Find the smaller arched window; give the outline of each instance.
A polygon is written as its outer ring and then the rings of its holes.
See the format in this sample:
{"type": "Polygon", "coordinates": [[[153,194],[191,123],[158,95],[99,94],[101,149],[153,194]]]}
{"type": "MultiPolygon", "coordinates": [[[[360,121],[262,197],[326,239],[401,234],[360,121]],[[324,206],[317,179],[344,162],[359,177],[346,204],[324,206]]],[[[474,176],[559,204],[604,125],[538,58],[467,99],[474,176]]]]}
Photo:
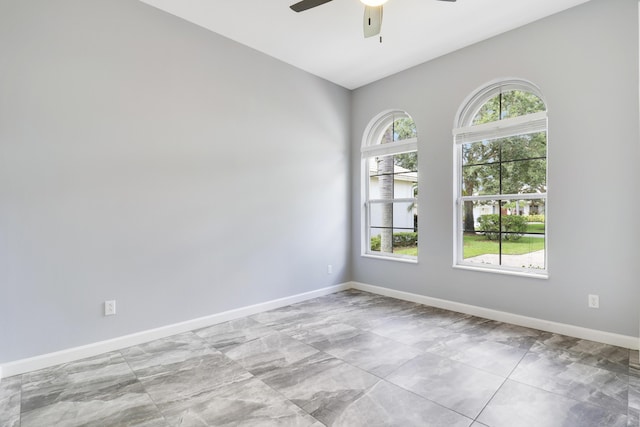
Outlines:
{"type": "Polygon", "coordinates": [[[417,134],[415,123],[407,113],[402,111],[391,111],[384,113],[373,119],[365,132],[362,149],[363,191],[363,254],[413,260],[417,259],[418,243],[417,216],[418,173],[417,134]]]}
{"type": "Polygon", "coordinates": [[[454,136],[456,223],[454,265],[547,277],[547,215],[547,108],[538,89],[529,82],[518,80],[507,80],[490,84],[472,94],[459,110],[454,136]]]}

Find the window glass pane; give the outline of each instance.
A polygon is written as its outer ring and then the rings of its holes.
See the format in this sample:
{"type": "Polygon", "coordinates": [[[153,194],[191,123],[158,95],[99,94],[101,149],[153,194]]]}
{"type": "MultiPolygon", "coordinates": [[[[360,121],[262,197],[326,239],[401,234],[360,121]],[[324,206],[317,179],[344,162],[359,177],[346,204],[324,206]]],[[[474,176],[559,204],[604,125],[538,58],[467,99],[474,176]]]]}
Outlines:
{"type": "Polygon", "coordinates": [[[538,158],[546,158],[547,146],[546,132],[539,132],[535,133],[525,134],[497,140],[500,146],[500,156],[502,161],[520,160],[538,158]]]}
{"type": "Polygon", "coordinates": [[[369,176],[393,175],[405,174],[408,172],[417,172],[417,152],[409,152],[400,154],[380,156],[374,157],[369,159],[369,176]]]}
{"type": "Polygon", "coordinates": [[[499,144],[494,140],[490,141],[483,141],[463,144],[462,149],[462,166],[475,165],[481,165],[496,162],[499,160],[499,144]]]}
{"type": "Polygon", "coordinates": [[[466,166],[462,168],[463,177],[462,184],[462,196],[472,196],[498,194],[500,189],[500,164],[486,164],[488,165],[476,166],[466,166]]]}
{"type": "Polygon", "coordinates": [[[394,164],[401,170],[406,171],[417,172],[418,164],[417,166],[418,159],[417,152],[413,152],[398,154],[394,155],[394,164]]]}
{"type": "Polygon", "coordinates": [[[517,90],[513,90],[511,91],[507,91],[502,94],[502,118],[509,118],[521,116],[538,112],[545,111],[546,107],[540,98],[529,92],[525,92],[517,90]]]}
{"type": "Polygon", "coordinates": [[[545,199],[534,199],[532,200],[523,201],[528,204],[528,211],[525,212],[525,215],[531,216],[535,216],[537,217],[529,220],[535,222],[539,222],[546,223],[545,206],[545,199]]]}
{"type": "Polygon", "coordinates": [[[504,201],[499,205],[498,200],[483,202],[476,202],[466,201],[462,207],[463,226],[462,230],[463,252],[462,256],[465,262],[528,269],[544,269],[545,251],[545,222],[544,215],[538,213],[544,211],[544,200],[522,200],[504,201]]]}
{"type": "Polygon", "coordinates": [[[496,200],[479,202],[465,201],[462,206],[463,227],[462,228],[463,258],[466,262],[482,264],[499,265],[499,254],[500,248],[498,239],[499,233],[498,221],[488,221],[487,219],[499,216],[499,204],[496,200]]]}
{"type": "Polygon", "coordinates": [[[532,237],[527,237],[518,242],[509,245],[518,245],[520,251],[525,253],[510,255],[503,255],[501,265],[511,267],[526,269],[545,270],[545,253],[544,249],[539,249],[539,244],[544,245],[544,237],[540,237],[538,242],[532,237]]]}
{"type": "Polygon", "coordinates": [[[540,236],[540,235],[544,236],[546,232],[545,199],[536,199],[534,200],[523,200],[519,202],[520,214],[525,216],[527,219],[527,234],[540,236]]]}
{"type": "Polygon", "coordinates": [[[539,228],[529,223],[530,201],[524,200],[512,200],[507,202],[503,202],[501,212],[501,254],[500,265],[509,267],[527,269],[544,269],[545,249],[545,239],[544,234],[539,234],[529,233],[529,230],[539,228]]]}
{"type": "Polygon", "coordinates": [[[475,125],[492,122],[500,120],[500,95],[496,95],[488,101],[480,108],[478,112],[473,119],[472,124],[475,125]]]}
{"type": "MultiPolygon", "coordinates": [[[[497,214],[499,213],[499,206],[497,201],[493,200],[494,201],[464,201],[462,206],[463,232],[475,232],[480,230],[479,225],[479,219],[481,216],[497,214]]],[[[493,227],[490,231],[498,232],[500,230],[496,227],[493,227]]]]}
{"type": "Polygon", "coordinates": [[[392,253],[417,256],[417,207],[416,203],[410,202],[395,202],[393,203],[372,203],[370,209],[370,250],[373,252],[392,253]]]}
{"type": "Polygon", "coordinates": [[[503,194],[525,194],[546,192],[546,132],[541,132],[511,137],[466,144],[462,145],[462,192],[462,196],[503,194]]]}
{"type": "Polygon", "coordinates": [[[495,240],[488,240],[479,235],[471,234],[465,234],[463,237],[463,241],[464,261],[470,263],[494,265],[499,266],[499,243],[495,240]]]}
{"type": "Polygon", "coordinates": [[[370,223],[372,230],[375,229],[379,231],[385,229],[393,229],[405,231],[415,231],[414,221],[414,217],[417,213],[417,208],[416,203],[410,202],[394,202],[392,203],[371,203],[370,214],[370,223]]]}
{"type": "Polygon", "coordinates": [[[546,159],[536,159],[534,160],[522,160],[505,163],[502,164],[501,172],[501,191],[493,194],[521,194],[542,193],[546,193],[546,159]]]}
{"type": "Polygon", "coordinates": [[[538,112],[545,111],[546,108],[542,100],[534,94],[517,90],[501,92],[486,102],[479,110],[471,123],[475,125],[492,122],[508,118],[517,117],[538,112]]]}
{"type": "Polygon", "coordinates": [[[417,170],[417,153],[413,152],[395,155],[381,156],[369,159],[369,200],[383,199],[406,198],[413,198],[417,196],[418,175],[417,170]]]}
{"type": "Polygon", "coordinates": [[[385,232],[372,228],[371,233],[370,251],[376,253],[391,253],[399,255],[417,256],[418,250],[417,232],[409,231],[402,229],[393,229],[392,232],[385,232]],[[377,231],[381,231],[377,234],[373,234],[377,231]]]}
{"type": "Polygon", "coordinates": [[[394,171],[395,167],[393,154],[386,156],[380,156],[369,159],[369,172],[370,176],[369,189],[369,199],[394,199],[394,171]]]}
{"type": "Polygon", "coordinates": [[[380,142],[382,144],[406,140],[417,137],[417,133],[415,124],[412,119],[405,116],[395,118],[393,121],[385,131],[380,142]]]}

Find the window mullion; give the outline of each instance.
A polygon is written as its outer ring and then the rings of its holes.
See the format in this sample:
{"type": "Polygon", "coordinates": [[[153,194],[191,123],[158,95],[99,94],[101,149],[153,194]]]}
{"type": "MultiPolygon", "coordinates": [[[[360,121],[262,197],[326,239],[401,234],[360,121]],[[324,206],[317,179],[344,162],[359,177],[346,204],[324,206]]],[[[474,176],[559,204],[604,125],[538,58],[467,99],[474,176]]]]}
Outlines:
{"type": "Polygon", "coordinates": [[[547,193],[526,193],[524,194],[492,194],[488,195],[466,196],[462,196],[458,199],[463,202],[466,201],[487,201],[500,199],[505,201],[518,200],[528,200],[547,199],[547,193]]]}
{"type": "Polygon", "coordinates": [[[376,204],[395,203],[411,203],[416,201],[418,199],[414,198],[395,198],[393,199],[372,199],[367,201],[367,203],[372,204],[376,204]]]}

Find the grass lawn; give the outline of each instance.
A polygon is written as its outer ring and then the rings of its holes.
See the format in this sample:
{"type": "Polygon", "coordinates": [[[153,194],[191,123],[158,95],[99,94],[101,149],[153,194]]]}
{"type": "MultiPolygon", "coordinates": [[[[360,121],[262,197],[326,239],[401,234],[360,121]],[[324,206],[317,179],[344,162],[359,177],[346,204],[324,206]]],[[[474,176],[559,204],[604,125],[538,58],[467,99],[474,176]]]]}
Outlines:
{"type": "MultiPolygon", "coordinates": [[[[464,235],[464,258],[468,258],[485,254],[498,254],[499,250],[498,242],[494,240],[487,240],[484,236],[471,233],[464,235]]],[[[544,249],[545,242],[545,238],[524,236],[516,241],[503,241],[502,246],[503,254],[508,255],[520,255],[544,249]]],[[[545,233],[545,223],[528,223],[526,233],[545,233]]],[[[414,247],[403,247],[394,249],[394,253],[404,255],[417,256],[418,248],[414,247]]]]}
{"type": "Polygon", "coordinates": [[[541,233],[541,234],[545,232],[545,224],[543,223],[527,223],[526,233],[541,233]]]}
{"type": "MultiPolygon", "coordinates": [[[[464,241],[464,258],[472,257],[485,254],[498,254],[499,250],[499,246],[498,241],[494,241],[487,240],[483,235],[469,234],[465,234],[463,239],[464,241]]],[[[502,253],[508,255],[518,255],[532,252],[544,249],[545,239],[543,238],[523,236],[518,241],[502,241],[502,253]]]]}

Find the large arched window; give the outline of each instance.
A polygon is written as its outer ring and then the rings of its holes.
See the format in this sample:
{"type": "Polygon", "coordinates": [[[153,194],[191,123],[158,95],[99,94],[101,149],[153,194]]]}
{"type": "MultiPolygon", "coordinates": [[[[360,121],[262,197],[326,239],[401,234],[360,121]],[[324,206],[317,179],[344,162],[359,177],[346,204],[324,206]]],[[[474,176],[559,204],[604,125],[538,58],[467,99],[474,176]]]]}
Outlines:
{"type": "Polygon", "coordinates": [[[417,211],[418,175],[417,134],[415,124],[409,115],[402,111],[389,111],[381,114],[372,120],[364,135],[362,150],[363,182],[363,254],[400,259],[416,260],[418,248],[417,211]]]}
{"type": "Polygon", "coordinates": [[[518,80],[506,80],[490,84],[473,93],[460,109],[454,131],[455,187],[456,216],[455,223],[454,266],[486,269],[494,271],[518,273],[546,277],[547,271],[547,215],[547,109],[539,90],[529,82],[518,80]]]}

